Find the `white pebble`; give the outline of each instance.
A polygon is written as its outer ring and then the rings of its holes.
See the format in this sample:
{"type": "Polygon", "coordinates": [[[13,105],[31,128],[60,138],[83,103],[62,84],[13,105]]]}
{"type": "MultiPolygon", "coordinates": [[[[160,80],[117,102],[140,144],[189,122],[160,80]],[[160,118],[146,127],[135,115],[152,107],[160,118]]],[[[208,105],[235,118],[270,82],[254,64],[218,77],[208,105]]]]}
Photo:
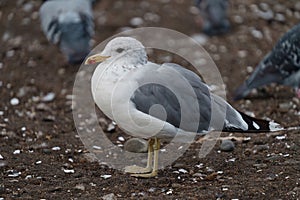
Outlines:
{"type": "Polygon", "coordinates": [[[9,58],[14,56],[15,52],[14,50],[10,50],[6,52],[6,56],[9,58]]]}
{"type": "Polygon", "coordinates": [[[22,151],[18,149],[13,152],[14,155],[22,153],[20,152],[22,151]]]}
{"type": "Polygon", "coordinates": [[[29,180],[28,179],[32,178],[32,175],[27,175],[25,178],[25,180],[29,180]]]}
{"type": "Polygon", "coordinates": [[[55,97],[55,93],[51,92],[50,92],[42,98],[42,101],[47,102],[53,101],[55,97]]]}
{"type": "Polygon", "coordinates": [[[208,39],[209,38],[205,35],[200,33],[201,34],[195,34],[191,36],[195,41],[202,45],[206,44],[208,39]]]}
{"type": "Polygon", "coordinates": [[[59,151],[61,148],[57,146],[58,147],[53,147],[52,150],[55,151],[59,151]]]}
{"type": "Polygon", "coordinates": [[[0,160],[3,160],[4,158],[0,153],[0,160]]]}
{"type": "Polygon", "coordinates": [[[255,29],[251,31],[251,33],[253,36],[254,37],[258,39],[262,39],[263,37],[263,33],[260,31],[255,29]]]}
{"type": "Polygon", "coordinates": [[[66,174],[75,173],[75,170],[73,169],[65,169],[63,170],[66,174]]]}
{"type": "Polygon", "coordinates": [[[179,169],[178,171],[182,173],[188,173],[188,171],[184,169],[179,169]]]}
{"type": "Polygon", "coordinates": [[[33,8],[33,4],[31,3],[27,3],[23,6],[23,10],[26,12],[31,12],[33,8]]]}
{"type": "Polygon", "coordinates": [[[94,145],[93,148],[94,149],[99,150],[103,149],[99,146],[94,145]]]}
{"type": "Polygon", "coordinates": [[[246,50],[239,50],[238,53],[238,57],[243,58],[245,58],[247,55],[248,54],[246,50]]]}
{"type": "Polygon", "coordinates": [[[283,14],[279,13],[277,13],[275,17],[275,20],[282,22],[286,21],[285,20],[285,16],[283,14]]]}
{"type": "Polygon", "coordinates": [[[35,164],[37,164],[37,165],[42,163],[42,161],[38,160],[40,161],[36,161],[35,164]]]}
{"type": "Polygon", "coordinates": [[[111,175],[102,175],[99,177],[106,179],[111,178],[113,176],[111,175]]]}
{"type": "Polygon", "coordinates": [[[4,111],[0,111],[0,116],[3,116],[4,115],[4,111]]]}
{"type": "Polygon", "coordinates": [[[26,131],[26,127],[22,127],[21,130],[22,131],[26,131]]]}
{"type": "Polygon", "coordinates": [[[120,136],[118,138],[119,141],[124,142],[125,141],[124,137],[120,136]]]}
{"type": "Polygon", "coordinates": [[[281,140],[286,139],[286,136],[284,135],[280,136],[276,136],[276,139],[281,140]]]}
{"type": "Polygon", "coordinates": [[[13,98],[10,100],[10,104],[14,106],[19,104],[20,102],[18,98],[13,98]]]}
{"type": "Polygon", "coordinates": [[[72,163],[75,161],[71,158],[69,158],[68,161],[72,163]]]}
{"type": "Polygon", "coordinates": [[[133,26],[138,26],[142,25],[144,21],[143,20],[143,19],[139,17],[135,17],[130,20],[130,24],[133,26]]]}
{"type": "Polygon", "coordinates": [[[251,66],[247,66],[246,70],[248,73],[252,73],[253,71],[253,67],[251,66]]]}

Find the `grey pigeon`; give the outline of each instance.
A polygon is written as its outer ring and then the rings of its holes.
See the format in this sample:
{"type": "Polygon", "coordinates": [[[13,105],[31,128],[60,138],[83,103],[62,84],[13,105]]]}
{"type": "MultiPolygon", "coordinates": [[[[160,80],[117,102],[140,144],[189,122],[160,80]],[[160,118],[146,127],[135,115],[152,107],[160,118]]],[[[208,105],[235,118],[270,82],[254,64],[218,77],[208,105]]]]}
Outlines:
{"type": "Polygon", "coordinates": [[[94,29],[93,16],[91,5],[93,2],[93,0],[48,0],[43,3],[39,11],[40,15],[42,29],[46,36],[49,41],[55,44],[59,45],[61,52],[66,56],[69,63],[73,64],[82,62],[86,55],[90,52],[91,48],[90,41],[94,33],[94,29]]]}
{"type": "Polygon", "coordinates": [[[196,0],[196,6],[200,9],[201,15],[202,15],[204,19],[203,30],[204,33],[211,36],[223,34],[229,31],[230,28],[230,24],[227,15],[228,1],[226,0],[196,0]]]}
{"type": "Polygon", "coordinates": [[[300,83],[300,23],[291,29],[279,40],[270,53],[268,53],[258,65],[255,70],[247,80],[236,90],[234,99],[237,100],[244,98],[249,94],[252,89],[261,87],[267,85],[271,83],[275,83],[293,87],[296,91],[298,97],[300,97],[300,89],[299,91],[300,83]]]}

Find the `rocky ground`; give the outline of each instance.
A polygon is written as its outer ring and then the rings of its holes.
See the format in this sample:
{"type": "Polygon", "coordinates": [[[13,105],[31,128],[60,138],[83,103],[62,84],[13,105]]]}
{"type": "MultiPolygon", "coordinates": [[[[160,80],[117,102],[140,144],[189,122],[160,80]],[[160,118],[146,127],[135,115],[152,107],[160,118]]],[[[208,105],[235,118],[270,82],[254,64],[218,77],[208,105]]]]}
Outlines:
{"type": "MultiPolygon", "coordinates": [[[[79,67],[67,64],[56,46],[50,45],[40,29],[38,11],[42,1],[18,0],[14,1],[2,0],[0,4],[0,38],[1,42],[0,83],[0,199],[166,199],[299,199],[300,193],[300,136],[297,130],[277,132],[273,134],[263,133],[256,134],[226,133],[221,136],[232,135],[236,137],[234,150],[227,152],[220,151],[219,142],[205,158],[199,158],[198,153],[202,143],[196,142],[174,163],[159,172],[157,177],[149,179],[137,179],[98,162],[89,153],[83,145],[77,134],[72,115],[72,92],[74,80],[79,67]],[[243,137],[249,138],[245,141],[238,141],[243,137]]],[[[299,125],[300,113],[300,100],[293,97],[293,91],[288,88],[274,86],[258,91],[247,100],[232,102],[230,98],[235,88],[243,81],[265,54],[269,51],[280,36],[300,20],[300,5],[298,1],[266,0],[262,3],[257,0],[230,0],[230,19],[232,26],[230,33],[222,36],[208,38],[204,46],[216,63],[221,73],[228,92],[227,97],[235,108],[261,118],[271,118],[287,127],[299,125]]],[[[200,28],[195,23],[195,9],[191,7],[192,1],[174,0],[158,0],[140,1],[136,0],[118,1],[103,0],[96,3],[94,8],[96,28],[95,43],[99,43],[127,27],[157,26],[173,29],[192,36],[199,33],[200,28]]],[[[122,145],[129,137],[116,128],[107,133],[112,142],[122,145]]],[[[105,130],[110,122],[100,113],[99,118],[105,130]]],[[[160,60],[158,53],[152,60],[160,60]]]]}

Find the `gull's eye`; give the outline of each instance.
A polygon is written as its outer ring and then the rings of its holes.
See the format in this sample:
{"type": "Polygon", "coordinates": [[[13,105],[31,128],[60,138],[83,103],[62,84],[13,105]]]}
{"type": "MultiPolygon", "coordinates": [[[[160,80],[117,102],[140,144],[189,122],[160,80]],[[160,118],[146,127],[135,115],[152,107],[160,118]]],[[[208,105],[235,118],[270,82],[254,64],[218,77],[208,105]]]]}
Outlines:
{"type": "Polygon", "coordinates": [[[123,48],[119,48],[115,50],[117,51],[116,52],[120,53],[124,51],[124,49],[123,48]]]}

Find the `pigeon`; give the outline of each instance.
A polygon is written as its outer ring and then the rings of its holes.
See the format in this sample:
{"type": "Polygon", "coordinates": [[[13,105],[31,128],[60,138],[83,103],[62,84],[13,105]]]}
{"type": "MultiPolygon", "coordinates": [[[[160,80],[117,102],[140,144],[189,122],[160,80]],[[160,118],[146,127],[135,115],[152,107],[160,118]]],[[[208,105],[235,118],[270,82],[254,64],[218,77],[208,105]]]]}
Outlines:
{"type": "Polygon", "coordinates": [[[235,92],[234,100],[238,100],[244,98],[249,94],[252,89],[257,88],[273,83],[280,84],[293,87],[296,91],[297,96],[300,98],[300,89],[299,91],[300,83],[300,24],[295,26],[282,36],[274,47],[271,52],[268,53],[258,65],[254,71],[250,76],[235,92]]]}
{"type": "Polygon", "coordinates": [[[202,15],[204,19],[203,30],[204,33],[210,36],[219,35],[223,34],[229,31],[230,27],[230,24],[227,15],[228,1],[226,0],[196,0],[195,5],[199,8],[202,15]]]}
{"type": "Polygon", "coordinates": [[[41,22],[42,29],[48,40],[53,43],[59,45],[61,52],[65,55],[67,59],[70,64],[74,64],[81,63],[92,48],[90,43],[91,39],[94,34],[94,24],[93,19],[92,6],[93,0],[46,0],[42,5],[39,11],[41,22]]]}
{"type": "Polygon", "coordinates": [[[200,77],[193,72],[175,63],[167,63],[159,64],[148,61],[147,54],[142,43],[136,39],[131,37],[117,37],[108,42],[102,53],[93,55],[87,58],[85,62],[86,65],[101,62],[96,68],[92,76],[91,83],[92,96],[96,104],[104,114],[117,123],[120,128],[130,135],[149,139],[148,155],[154,151],[154,160],[152,168],[149,160],[146,168],[142,168],[129,166],[125,171],[137,177],[152,177],[157,175],[158,149],[159,151],[160,140],[171,140],[175,137],[177,142],[185,142],[189,141],[191,132],[202,134],[212,130],[234,131],[247,132],[264,132],[281,130],[280,125],[274,122],[253,118],[236,110],[222,98],[210,92],[209,86],[204,83],[200,77]],[[148,124],[150,119],[151,125],[148,124]]]}

